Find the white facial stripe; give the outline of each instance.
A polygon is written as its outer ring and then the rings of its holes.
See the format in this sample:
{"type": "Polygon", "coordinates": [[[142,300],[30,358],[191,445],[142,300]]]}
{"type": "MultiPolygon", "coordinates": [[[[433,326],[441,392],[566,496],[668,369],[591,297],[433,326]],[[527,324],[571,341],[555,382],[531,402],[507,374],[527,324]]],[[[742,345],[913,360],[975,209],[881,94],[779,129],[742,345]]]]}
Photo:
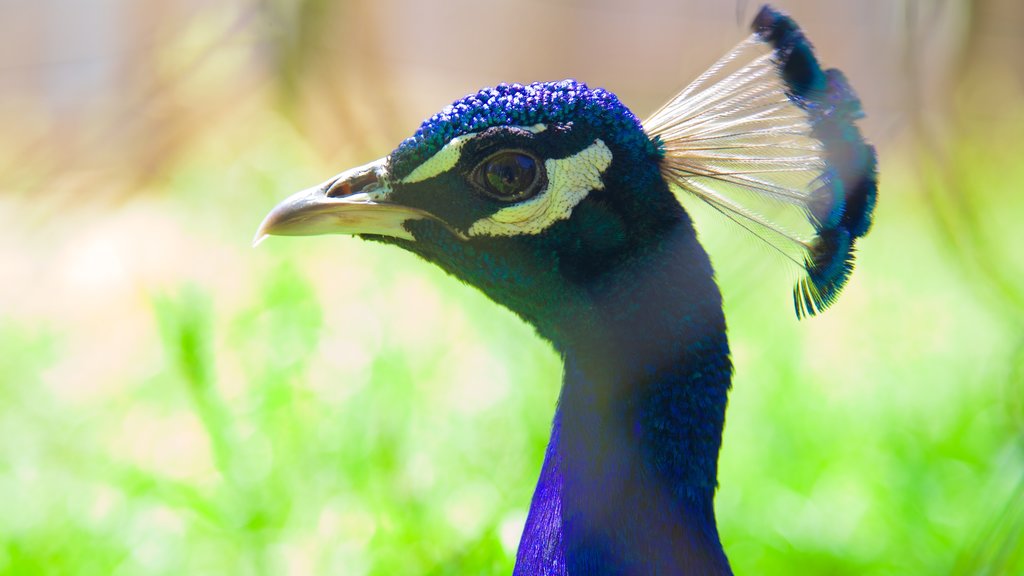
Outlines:
{"type": "MultiPolygon", "coordinates": [[[[461,157],[461,149],[466,142],[476,137],[479,133],[470,133],[454,138],[433,156],[422,164],[417,167],[407,176],[400,181],[405,184],[410,184],[420,182],[436,176],[449,170],[457,164],[461,157]]],[[[519,128],[535,134],[542,132],[547,129],[547,125],[539,123],[531,126],[519,128]]]]}
{"type": "Polygon", "coordinates": [[[547,187],[536,196],[522,202],[503,208],[491,216],[477,221],[468,229],[469,236],[487,235],[492,236],[514,236],[526,234],[540,234],[558,220],[568,219],[576,205],[585,198],[591,190],[603,189],[604,185],[600,177],[612,162],[612,153],[602,140],[597,139],[591,146],[568,158],[547,160],[545,164],[548,181],[547,187]]]}
{"type": "Polygon", "coordinates": [[[450,141],[429,159],[417,167],[407,176],[401,182],[405,184],[410,184],[420,182],[436,176],[449,170],[456,165],[461,157],[461,147],[469,140],[475,137],[479,133],[470,133],[455,138],[450,141]]]}

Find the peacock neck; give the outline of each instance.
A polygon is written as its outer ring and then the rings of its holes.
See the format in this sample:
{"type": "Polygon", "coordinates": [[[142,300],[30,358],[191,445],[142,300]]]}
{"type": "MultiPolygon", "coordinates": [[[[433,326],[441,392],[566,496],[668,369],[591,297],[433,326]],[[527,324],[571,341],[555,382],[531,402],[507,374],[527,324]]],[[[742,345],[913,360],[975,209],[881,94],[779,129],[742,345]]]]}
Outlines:
{"type": "Polygon", "coordinates": [[[658,245],[588,288],[589,308],[574,328],[567,327],[557,345],[565,359],[565,378],[550,441],[517,558],[516,575],[555,574],[730,574],[718,537],[713,508],[719,451],[731,368],[720,296],[706,255],[687,220],[668,233],[658,245]]]}

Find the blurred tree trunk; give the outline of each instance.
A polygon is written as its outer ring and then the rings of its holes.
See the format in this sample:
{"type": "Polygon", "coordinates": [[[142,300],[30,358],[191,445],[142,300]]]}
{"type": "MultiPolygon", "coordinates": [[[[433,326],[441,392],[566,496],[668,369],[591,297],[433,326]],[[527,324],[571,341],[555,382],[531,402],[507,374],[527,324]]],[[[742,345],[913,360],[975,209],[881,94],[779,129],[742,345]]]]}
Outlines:
{"type": "MultiPolygon", "coordinates": [[[[961,0],[955,7],[966,21],[963,39],[950,84],[952,103],[942,115],[940,126],[930,126],[916,113],[915,128],[921,173],[940,231],[967,272],[987,280],[977,285],[990,289],[983,299],[1009,318],[1024,323],[1024,285],[1017,258],[1007,249],[1021,244],[1022,239],[1005,237],[1020,228],[1001,225],[1001,218],[1023,204],[1024,200],[1018,193],[1020,178],[1013,175],[1019,168],[1020,133],[1024,130],[1024,5],[1021,0],[961,0]],[[994,182],[985,180],[986,174],[1000,174],[1001,178],[994,182]]],[[[913,74],[929,56],[926,52],[908,53],[909,74],[913,74]]],[[[936,7],[947,10],[952,8],[947,4],[936,7]]],[[[909,9],[918,4],[912,0],[909,9]]]]}
{"type": "Polygon", "coordinates": [[[965,0],[969,21],[956,77],[960,80],[960,90],[971,100],[970,105],[985,115],[998,114],[1008,100],[1024,94],[1024,3],[1020,0],[965,0]],[[1009,95],[1001,90],[1013,90],[1009,95]]]}
{"type": "MultiPolygon", "coordinates": [[[[1022,0],[963,0],[969,19],[954,79],[956,94],[952,138],[945,162],[936,162],[937,174],[932,180],[931,199],[938,219],[966,272],[982,276],[990,289],[986,303],[1016,326],[1024,320],[1024,285],[1021,271],[1009,254],[1021,245],[1020,229],[999,224],[996,214],[1016,214],[1021,205],[1018,155],[1022,149],[1020,134],[1024,132],[1024,10],[1022,0]],[[980,180],[978,174],[1001,173],[1000,179],[980,180]]],[[[995,576],[1024,573],[1024,477],[1021,473],[1024,450],[1024,405],[1020,400],[1024,386],[1024,335],[1020,336],[1003,384],[1003,400],[1000,405],[1016,428],[1008,430],[1007,447],[1010,459],[994,469],[993,486],[978,503],[994,511],[988,522],[974,527],[973,541],[966,542],[958,554],[951,574],[995,576]]]]}
{"type": "Polygon", "coordinates": [[[283,112],[312,143],[329,157],[340,155],[363,158],[370,151],[388,150],[396,139],[390,126],[393,115],[387,113],[388,95],[391,91],[391,80],[382,52],[384,41],[380,13],[372,0],[350,0],[343,2],[328,0],[268,0],[263,4],[268,21],[276,33],[272,35],[274,74],[283,112]]]}

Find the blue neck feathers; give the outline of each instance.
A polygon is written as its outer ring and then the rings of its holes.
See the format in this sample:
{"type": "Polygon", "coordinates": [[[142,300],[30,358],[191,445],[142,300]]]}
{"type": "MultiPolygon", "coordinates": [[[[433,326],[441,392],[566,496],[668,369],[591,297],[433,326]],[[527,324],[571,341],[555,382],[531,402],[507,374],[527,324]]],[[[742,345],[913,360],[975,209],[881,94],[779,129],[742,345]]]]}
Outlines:
{"type": "Polygon", "coordinates": [[[548,449],[518,553],[515,575],[694,574],[730,574],[718,536],[712,506],[731,367],[720,296],[707,258],[686,216],[652,249],[628,261],[588,290],[589,310],[577,325],[582,328],[560,327],[561,340],[554,343],[565,359],[565,377],[548,449]]]}

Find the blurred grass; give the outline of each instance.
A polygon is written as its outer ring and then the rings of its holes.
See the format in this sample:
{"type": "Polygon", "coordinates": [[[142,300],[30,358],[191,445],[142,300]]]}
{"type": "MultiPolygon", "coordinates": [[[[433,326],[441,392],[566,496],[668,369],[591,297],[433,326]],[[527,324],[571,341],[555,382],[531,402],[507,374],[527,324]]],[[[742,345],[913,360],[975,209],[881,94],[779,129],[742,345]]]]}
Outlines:
{"type": "MultiPolygon", "coordinates": [[[[0,301],[0,574],[347,574],[508,574],[545,446],[561,373],[558,358],[513,316],[410,254],[348,238],[274,239],[251,251],[248,240],[261,217],[284,194],[387,150],[392,133],[407,129],[367,93],[328,103],[354,73],[343,61],[341,79],[315,74],[331,64],[329,54],[305,70],[295,64],[319,44],[277,28],[283,92],[251,80],[232,93],[220,92],[242,59],[238,45],[183,44],[219,34],[208,21],[160,52],[168,70],[143,89],[172,113],[134,116],[127,132],[159,135],[125,154],[123,173],[74,164],[56,172],[69,155],[17,156],[0,197],[0,301]]],[[[1021,234],[1024,118],[1019,99],[1005,102],[999,125],[966,123],[947,149],[935,150],[918,142],[885,143],[878,224],[863,243],[854,279],[838,305],[820,318],[798,323],[789,309],[787,272],[731,250],[727,225],[702,222],[726,297],[736,368],[722,459],[717,507],[725,546],[738,574],[1024,574],[1024,350],[1021,234]]],[[[265,9],[309,34],[327,7],[320,1],[296,8],[272,2],[265,9]]],[[[366,42],[368,31],[337,38],[348,49],[366,42]]],[[[231,31],[240,20],[220,15],[231,31]]],[[[0,137],[0,151],[16,143],[0,137]]]]}

